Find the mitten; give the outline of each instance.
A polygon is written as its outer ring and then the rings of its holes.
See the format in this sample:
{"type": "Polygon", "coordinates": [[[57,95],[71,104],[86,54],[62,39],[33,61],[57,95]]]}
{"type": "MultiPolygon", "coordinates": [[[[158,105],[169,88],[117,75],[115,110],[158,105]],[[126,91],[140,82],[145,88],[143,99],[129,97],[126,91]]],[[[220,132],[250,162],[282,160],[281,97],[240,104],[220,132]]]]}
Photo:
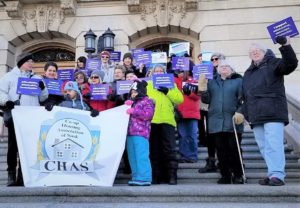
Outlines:
{"type": "Polygon", "coordinates": [[[49,103],[47,103],[45,104],[45,108],[47,111],[51,111],[53,108],[53,104],[49,103]]]}
{"type": "Polygon", "coordinates": [[[275,41],[281,45],[282,45],[286,44],[287,40],[288,39],[284,36],[277,36],[275,40],[275,41]]]}
{"type": "Polygon", "coordinates": [[[8,110],[12,110],[14,108],[15,104],[13,101],[7,101],[5,105],[8,110]]]}
{"type": "Polygon", "coordinates": [[[159,88],[157,90],[165,94],[166,96],[169,90],[167,87],[159,86],[159,88]]]}
{"type": "Polygon", "coordinates": [[[45,85],[43,81],[39,81],[39,87],[42,91],[43,90],[45,89],[45,85]]]}
{"type": "Polygon", "coordinates": [[[130,115],[131,114],[133,114],[134,110],[134,108],[128,108],[126,111],[126,113],[130,115]]]}
{"type": "Polygon", "coordinates": [[[131,100],[126,100],[125,103],[125,105],[131,106],[133,103],[133,101],[131,100]]]}
{"type": "Polygon", "coordinates": [[[83,98],[90,99],[91,98],[91,94],[89,93],[87,93],[83,95],[83,98]]]}
{"type": "Polygon", "coordinates": [[[182,88],[183,93],[188,96],[191,94],[190,85],[189,84],[185,84],[182,88]]]}
{"type": "Polygon", "coordinates": [[[198,82],[198,91],[207,91],[207,83],[208,83],[207,79],[206,79],[204,74],[200,74],[198,82]]]}
{"type": "Polygon", "coordinates": [[[244,122],[244,118],[243,114],[236,112],[235,113],[233,117],[235,124],[238,125],[242,124],[244,122]]]}
{"type": "Polygon", "coordinates": [[[97,117],[99,115],[99,111],[98,111],[94,109],[92,109],[90,115],[93,117],[97,117]]]}

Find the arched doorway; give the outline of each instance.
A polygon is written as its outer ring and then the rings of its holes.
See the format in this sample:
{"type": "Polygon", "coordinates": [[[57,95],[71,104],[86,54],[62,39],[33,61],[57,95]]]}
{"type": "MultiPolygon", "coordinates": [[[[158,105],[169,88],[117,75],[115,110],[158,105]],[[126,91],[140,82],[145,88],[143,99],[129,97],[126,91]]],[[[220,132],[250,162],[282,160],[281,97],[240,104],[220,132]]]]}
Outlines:
{"type": "Polygon", "coordinates": [[[169,49],[169,44],[179,42],[190,42],[190,53],[191,59],[195,61],[200,50],[199,34],[192,31],[188,29],[177,26],[170,26],[166,28],[155,27],[155,29],[147,28],[143,30],[136,33],[129,37],[130,42],[129,47],[132,48],[143,48],[146,50],[156,51],[159,52],[163,51],[168,53],[169,49]]]}

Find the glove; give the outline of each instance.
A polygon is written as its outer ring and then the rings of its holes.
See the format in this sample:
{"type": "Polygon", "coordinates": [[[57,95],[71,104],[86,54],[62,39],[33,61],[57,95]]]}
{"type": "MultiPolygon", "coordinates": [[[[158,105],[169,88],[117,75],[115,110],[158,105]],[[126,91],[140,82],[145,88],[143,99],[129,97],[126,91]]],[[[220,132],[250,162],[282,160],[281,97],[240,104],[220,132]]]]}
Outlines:
{"type": "Polygon", "coordinates": [[[131,106],[133,103],[133,101],[131,100],[126,100],[125,103],[125,105],[131,106]]]}
{"type": "Polygon", "coordinates": [[[47,111],[51,111],[53,108],[53,104],[49,103],[47,103],[45,104],[45,108],[47,111]]]}
{"type": "Polygon", "coordinates": [[[83,95],[83,98],[90,99],[91,98],[91,94],[89,93],[87,93],[83,95]]]}
{"type": "Polygon", "coordinates": [[[167,87],[159,86],[159,88],[157,90],[165,94],[166,96],[169,90],[167,87]]]}
{"type": "Polygon", "coordinates": [[[189,84],[185,84],[182,88],[183,93],[188,96],[191,94],[190,85],[189,84]]]}
{"type": "Polygon", "coordinates": [[[285,45],[287,42],[287,38],[284,36],[277,36],[275,40],[277,44],[278,43],[281,45],[285,45]]]}
{"type": "Polygon", "coordinates": [[[116,96],[114,94],[110,94],[108,95],[107,96],[107,100],[115,102],[113,101],[116,101],[116,96]]]}
{"type": "Polygon", "coordinates": [[[243,114],[236,112],[235,113],[233,117],[235,124],[238,125],[242,124],[244,122],[244,118],[243,114]]]}
{"type": "Polygon", "coordinates": [[[206,79],[204,74],[200,74],[198,82],[198,91],[207,91],[207,86],[208,80],[206,79]]]}
{"type": "Polygon", "coordinates": [[[5,105],[8,110],[12,110],[14,108],[15,104],[13,101],[7,101],[5,105]]]}
{"type": "Polygon", "coordinates": [[[99,111],[92,109],[90,115],[93,117],[97,117],[99,115],[99,111]]]}
{"type": "Polygon", "coordinates": [[[43,90],[45,89],[45,85],[43,81],[39,81],[39,87],[42,91],[43,90]]]}
{"type": "Polygon", "coordinates": [[[134,108],[128,108],[126,111],[126,113],[130,115],[131,114],[133,114],[134,110],[134,108]]]}

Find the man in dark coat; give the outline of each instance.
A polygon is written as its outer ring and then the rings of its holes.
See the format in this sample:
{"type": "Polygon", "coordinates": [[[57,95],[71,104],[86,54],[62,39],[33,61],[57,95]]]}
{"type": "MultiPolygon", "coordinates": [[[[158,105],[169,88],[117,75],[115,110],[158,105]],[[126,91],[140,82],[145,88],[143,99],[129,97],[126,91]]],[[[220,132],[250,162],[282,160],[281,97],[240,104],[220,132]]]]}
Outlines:
{"type": "Polygon", "coordinates": [[[244,75],[243,86],[244,104],[243,108],[245,116],[254,131],[256,141],[259,147],[261,153],[268,167],[268,173],[266,178],[259,180],[259,184],[275,186],[284,185],[285,171],[284,138],[284,126],[288,124],[288,113],[287,106],[284,83],[284,75],[288,75],[296,69],[298,61],[295,53],[290,44],[289,37],[278,37],[276,41],[282,45],[279,49],[283,58],[276,58],[274,54],[271,50],[267,50],[262,46],[258,44],[254,44],[250,47],[249,54],[252,61],[251,65],[246,71],[244,75]]]}

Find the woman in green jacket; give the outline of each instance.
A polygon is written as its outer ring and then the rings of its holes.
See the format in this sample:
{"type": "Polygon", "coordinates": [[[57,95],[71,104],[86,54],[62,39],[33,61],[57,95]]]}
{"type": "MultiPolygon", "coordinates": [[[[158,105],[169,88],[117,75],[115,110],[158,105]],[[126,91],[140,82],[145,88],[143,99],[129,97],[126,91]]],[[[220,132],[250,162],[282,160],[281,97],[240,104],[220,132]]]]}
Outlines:
{"type": "MultiPolygon", "coordinates": [[[[153,86],[153,81],[148,81],[147,91],[148,97],[154,100],[155,104],[155,109],[154,116],[151,123],[150,144],[150,156],[152,167],[153,184],[166,183],[173,185],[177,184],[177,174],[178,162],[176,158],[175,130],[176,124],[174,113],[174,105],[182,104],[183,100],[183,95],[174,83],[174,88],[170,89],[164,87],[160,87],[156,90],[153,86]]],[[[153,74],[162,74],[166,72],[164,66],[158,65],[153,69],[153,74]]]]}

